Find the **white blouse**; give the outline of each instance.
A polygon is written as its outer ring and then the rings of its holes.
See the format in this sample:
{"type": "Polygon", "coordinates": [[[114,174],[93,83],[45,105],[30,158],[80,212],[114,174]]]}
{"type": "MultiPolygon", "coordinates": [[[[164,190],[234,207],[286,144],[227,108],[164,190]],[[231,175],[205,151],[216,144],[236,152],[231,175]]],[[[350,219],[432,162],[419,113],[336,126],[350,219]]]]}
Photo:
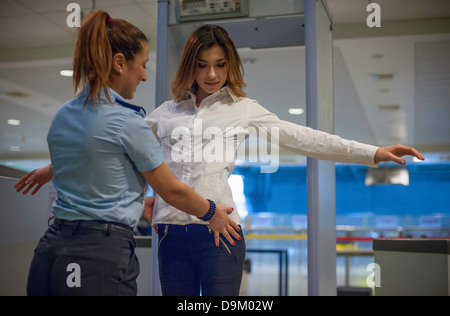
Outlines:
{"type": "MultiPolygon", "coordinates": [[[[283,148],[298,154],[318,159],[337,162],[363,164],[372,167],[377,167],[374,161],[375,154],[379,147],[377,147],[343,139],[337,136],[283,121],[260,105],[257,101],[242,97],[236,97],[226,87],[206,98],[197,109],[195,96],[188,91],[180,102],[167,101],[150,114],[146,119],[160,141],[165,161],[172,172],[180,181],[188,185],[204,198],[212,200],[217,204],[236,208],[230,216],[236,223],[240,225],[240,218],[235,205],[228,179],[234,170],[236,151],[249,135],[263,136],[267,134],[267,139],[283,148]]],[[[153,217],[153,224],[187,225],[195,223],[202,224],[206,223],[171,206],[157,195],[153,217]]]]}

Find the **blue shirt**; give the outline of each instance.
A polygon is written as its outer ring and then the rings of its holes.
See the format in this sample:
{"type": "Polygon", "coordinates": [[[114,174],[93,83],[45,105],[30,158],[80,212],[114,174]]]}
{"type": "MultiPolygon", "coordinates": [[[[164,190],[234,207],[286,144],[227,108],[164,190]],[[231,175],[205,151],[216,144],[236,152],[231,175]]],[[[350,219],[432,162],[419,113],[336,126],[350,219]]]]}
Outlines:
{"type": "Polygon", "coordinates": [[[73,221],[78,220],[99,220],[125,224],[135,228],[142,214],[145,182],[141,172],[155,169],[163,163],[163,156],[160,146],[151,129],[144,120],[145,110],[139,107],[128,104],[123,98],[111,89],[109,89],[111,98],[114,104],[110,104],[103,92],[102,97],[102,105],[98,104],[93,108],[89,100],[84,107],[88,91],[86,90],[62,106],[53,119],[47,138],[54,177],[53,182],[58,196],[52,209],[57,219],[73,221]]]}

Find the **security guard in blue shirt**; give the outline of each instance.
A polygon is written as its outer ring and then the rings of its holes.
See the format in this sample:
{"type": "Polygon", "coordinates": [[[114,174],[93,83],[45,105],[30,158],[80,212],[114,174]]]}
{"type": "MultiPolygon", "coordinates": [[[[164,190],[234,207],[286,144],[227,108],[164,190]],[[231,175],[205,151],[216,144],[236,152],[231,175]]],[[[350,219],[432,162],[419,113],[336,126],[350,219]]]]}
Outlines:
{"type": "Polygon", "coordinates": [[[238,236],[239,227],[228,216],[233,210],[204,199],[174,177],[164,162],[160,146],[150,128],[144,120],[144,110],[125,101],[133,98],[138,84],[147,80],[145,65],[148,61],[149,48],[146,36],[137,28],[124,20],[112,19],[105,11],[94,11],[84,18],[76,46],[74,61],[74,81],[76,90],[83,82],[84,90],[73,99],[64,104],[53,119],[47,138],[52,164],[28,174],[15,185],[19,191],[28,186],[24,194],[37,183],[39,188],[53,176],[57,197],[53,209],[56,219],[41,239],[35,251],[29,273],[27,291],[30,296],[119,295],[133,296],[137,294],[136,279],[139,273],[139,264],[135,254],[133,231],[143,212],[144,191],[147,181],[159,195],[173,206],[209,222],[218,240],[220,233],[227,239],[238,236]]]}

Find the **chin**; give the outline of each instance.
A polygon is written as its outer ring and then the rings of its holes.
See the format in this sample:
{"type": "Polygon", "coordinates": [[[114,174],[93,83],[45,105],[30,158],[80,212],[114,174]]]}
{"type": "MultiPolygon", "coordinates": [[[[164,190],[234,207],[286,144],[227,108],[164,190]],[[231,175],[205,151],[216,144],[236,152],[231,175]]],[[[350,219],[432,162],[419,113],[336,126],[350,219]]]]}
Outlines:
{"type": "Polygon", "coordinates": [[[219,91],[221,89],[213,88],[208,88],[210,89],[205,89],[206,92],[210,94],[213,94],[219,91]]]}

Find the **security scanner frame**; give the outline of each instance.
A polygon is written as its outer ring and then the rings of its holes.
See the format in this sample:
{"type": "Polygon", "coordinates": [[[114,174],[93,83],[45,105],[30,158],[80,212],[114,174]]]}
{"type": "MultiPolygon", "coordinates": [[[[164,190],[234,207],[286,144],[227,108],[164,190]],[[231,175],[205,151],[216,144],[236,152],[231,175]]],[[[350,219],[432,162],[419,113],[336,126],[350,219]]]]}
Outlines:
{"type": "MultiPolygon", "coordinates": [[[[261,48],[268,47],[305,46],[306,54],[306,94],[307,126],[334,134],[333,79],[333,60],[332,17],[324,0],[300,0],[289,4],[296,6],[287,9],[286,1],[255,0],[239,1],[245,9],[228,17],[209,11],[209,15],[200,10],[193,10],[193,15],[199,16],[189,18],[189,10],[185,11],[180,21],[180,4],[195,2],[200,5],[210,5],[210,7],[228,7],[232,1],[201,0],[195,1],[171,0],[158,0],[158,26],[156,84],[156,102],[157,106],[172,97],[168,88],[175,74],[184,45],[191,33],[203,24],[216,24],[225,28],[238,48],[261,48]]],[[[336,216],[335,193],[335,172],[334,163],[307,158],[308,216],[308,295],[315,296],[321,295],[335,296],[337,292],[336,271],[336,216]]],[[[157,262],[152,263],[152,295],[161,295],[157,262]]],[[[153,238],[153,258],[157,258],[157,238],[153,238]]]]}

